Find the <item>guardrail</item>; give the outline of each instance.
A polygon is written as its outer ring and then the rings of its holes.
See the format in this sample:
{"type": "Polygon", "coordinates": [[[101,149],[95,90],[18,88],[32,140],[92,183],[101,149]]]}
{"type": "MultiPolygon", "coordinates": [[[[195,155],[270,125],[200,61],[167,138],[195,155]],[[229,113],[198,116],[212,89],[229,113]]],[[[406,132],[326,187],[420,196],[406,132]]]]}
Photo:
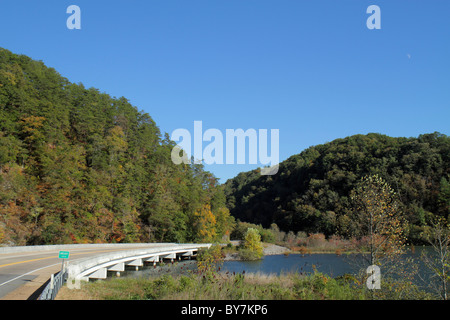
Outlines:
{"type": "Polygon", "coordinates": [[[66,269],[64,268],[63,270],[56,274],[57,275],[52,274],[49,282],[40,295],[38,300],[54,300],[58,292],[63,285],[67,279],[68,273],[66,269]]]}

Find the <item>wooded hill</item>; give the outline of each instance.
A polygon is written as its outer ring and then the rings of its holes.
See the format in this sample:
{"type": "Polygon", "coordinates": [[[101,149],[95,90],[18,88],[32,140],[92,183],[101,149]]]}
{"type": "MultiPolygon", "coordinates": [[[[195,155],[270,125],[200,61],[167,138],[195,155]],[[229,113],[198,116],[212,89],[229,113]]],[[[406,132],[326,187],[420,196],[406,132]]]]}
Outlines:
{"type": "Polygon", "coordinates": [[[269,227],[274,222],[284,231],[322,232],[327,235],[338,234],[350,224],[349,213],[352,206],[348,194],[365,174],[379,174],[397,193],[410,224],[410,239],[420,240],[420,233],[434,216],[448,217],[450,208],[450,138],[440,133],[425,134],[415,138],[393,138],[378,134],[356,135],[309,148],[281,163],[278,175],[262,177],[258,170],[242,173],[220,186],[215,177],[200,165],[174,165],[170,156],[174,143],[161,132],[148,113],[140,111],[125,98],[115,98],[96,89],[73,83],[42,63],[0,48],[0,245],[50,244],[67,243],[168,241],[173,242],[214,241],[232,232],[235,218],[269,227]]]}
{"type": "Polygon", "coordinates": [[[401,207],[409,223],[409,239],[414,242],[421,242],[421,233],[433,217],[441,216],[447,219],[450,212],[450,137],[440,133],[422,134],[417,138],[395,138],[379,134],[356,135],[311,147],[281,163],[278,174],[271,176],[261,176],[258,170],[242,173],[226,182],[227,205],[232,215],[240,220],[268,227],[274,222],[281,230],[294,232],[303,231],[309,233],[321,232],[326,235],[339,234],[353,222],[349,219],[352,206],[349,194],[364,175],[377,174],[391,185],[397,194],[401,207]]]}
{"type": "Polygon", "coordinates": [[[140,111],[124,98],[115,98],[94,88],[86,88],[81,84],[74,84],[40,61],[35,61],[24,55],[17,55],[0,48],[0,244],[9,245],[100,242],[172,241],[176,242],[199,241],[212,241],[230,232],[233,221],[226,208],[224,194],[215,177],[198,165],[173,165],[170,154],[174,144],[167,135],[163,135],[149,114],[140,111]]]}

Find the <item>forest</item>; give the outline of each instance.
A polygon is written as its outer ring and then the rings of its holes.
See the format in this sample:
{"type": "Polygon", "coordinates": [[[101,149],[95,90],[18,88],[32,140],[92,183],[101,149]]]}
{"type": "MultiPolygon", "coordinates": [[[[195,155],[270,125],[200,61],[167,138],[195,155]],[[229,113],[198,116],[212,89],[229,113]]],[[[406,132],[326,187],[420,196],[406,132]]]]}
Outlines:
{"type": "Polygon", "coordinates": [[[436,132],[428,134],[423,134],[416,138],[396,138],[374,133],[355,135],[310,147],[299,154],[291,156],[280,164],[278,175],[271,176],[261,175],[259,169],[242,173],[226,182],[225,187],[228,207],[232,215],[239,220],[253,223],[266,228],[275,223],[282,231],[303,232],[308,234],[321,233],[327,236],[336,235],[347,237],[352,226],[352,211],[354,207],[350,195],[364,176],[377,175],[387,182],[394,191],[399,203],[399,210],[407,222],[407,236],[410,243],[425,244],[423,236],[432,222],[437,218],[449,219],[450,209],[450,137],[436,132]]]}
{"type": "Polygon", "coordinates": [[[200,165],[173,165],[170,155],[174,144],[167,135],[162,133],[149,114],[140,111],[124,97],[116,98],[92,88],[70,82],[53,69],[24,55],[14,54],[5,49],[0,49],[0,245],[26,245],[72,243],[139,242],[211,242],[229,235],[234,221],[226,207],[223,188],[215,177],[200,165]]]}
{"type": "Polygon", "coordinates": [[[175,145],[146,112],[140,111],[124,97],[116,98],[95,88],[85,88],[82,83],[72,83],[42,62],[0,48],[0,245],[27,245],[73,243],[146,242],[213,242],[226,239],[244,224],[236,224],[236,220],[267,228],[275,226],[285,232],[321,233],[328,237],[334,235],[348,236],[347,230],[351,229],[351,193],[365,175],[377,175],[386,181],[395,192],[408,223],[408,240],[420,244],[423,233],[435,217],[450,218],[450,137],[437,132],[409,138],[395,138],[380,134],[355,135],[308,148],[280,163],[279,172],[272,176],[261,175],[259,169],[242,173],[222,184],[200,164],[173,164],[170,153],[175,145]]]}

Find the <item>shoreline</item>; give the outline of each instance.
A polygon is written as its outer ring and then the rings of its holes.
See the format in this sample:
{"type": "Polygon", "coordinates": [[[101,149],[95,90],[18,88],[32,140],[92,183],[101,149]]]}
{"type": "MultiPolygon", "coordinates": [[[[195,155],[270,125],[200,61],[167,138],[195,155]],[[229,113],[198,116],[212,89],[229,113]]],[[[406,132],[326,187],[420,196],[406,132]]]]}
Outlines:
{"type": "MultiPolygon", "coordinates": [[[[272,255],[290,254],[294,252],[293,251],[286,247],[281,246],[273,244],[264,244],[263,252],[263,256],[272,255]]],[[[238,261],[243,259],[239,258],[239,253],[237,252],[233,252],[231,253],[226,253],[226,255],[224,259],[224,261],[231,261],[233,260],[238,261]]]]}
{"type": "MultiPolygon", "coordinates": [[[[336,249],[327,249],[307,248],[306,246],[307,251],[294,250],[287,247],[274,244],[270,243],[263,243],[263,256],[278,255],[291,255],[291,254],[295,255],[299,254],[300,255],[327,254],[331,254],[340,256],[343,255],[360,254],[363,252],[358,252],[354,250],[347,250],[338,248],[336,249]]],[[[224,261],[246,261],[239,257],[239,252],[232,252],[230,253],[226,253],[224,261]]],[[[408,247],[409,251],[402,254],[415,254],[415,249],[408,247]]],[[[416,246],[412,248],[417,248],[416,246]]]]}

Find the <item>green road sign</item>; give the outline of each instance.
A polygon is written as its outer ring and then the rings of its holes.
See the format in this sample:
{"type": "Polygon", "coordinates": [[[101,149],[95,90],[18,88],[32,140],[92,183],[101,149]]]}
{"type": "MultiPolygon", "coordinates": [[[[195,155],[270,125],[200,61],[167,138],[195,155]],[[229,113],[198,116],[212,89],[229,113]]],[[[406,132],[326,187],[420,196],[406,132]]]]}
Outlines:
{"type": "Polygon", "coordinates": [[[69,257],[69,251],[60,251],[59,254],[59,258],[62,259],[68,259],[69,257]]]}

